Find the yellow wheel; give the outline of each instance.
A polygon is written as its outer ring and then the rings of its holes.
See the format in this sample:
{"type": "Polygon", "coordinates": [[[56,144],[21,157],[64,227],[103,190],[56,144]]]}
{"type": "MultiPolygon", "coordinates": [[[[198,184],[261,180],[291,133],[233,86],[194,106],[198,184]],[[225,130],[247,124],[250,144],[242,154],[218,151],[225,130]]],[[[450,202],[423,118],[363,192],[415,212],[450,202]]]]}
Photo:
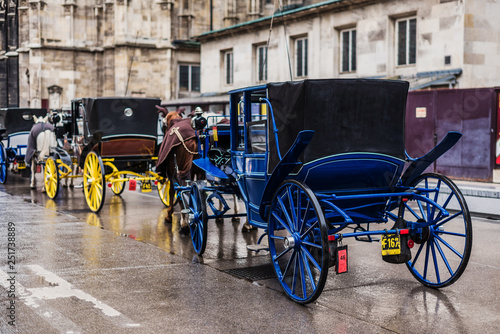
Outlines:
{"type": "MultiPolygon", "coordinates": [[[[124,190],[126,181],[121,181],[123,182],[112,182],[111,185],[111,189],[115,195],[120,195],[124,190]]],[[[121,174],[120,175],[112,177],[111,177],[109,181],[115,180],[118,179],[123,179],[125,175],[121,174]]]]}
{"type": "Polygon", "coordinates": [[[84,195],[90,209],[94,212],[99,212],[103,205],[105,197],[105,177],[103,164],[101,158],[94,152],[90,152],[87,156],[85,160],[83,177],[84,195]]]}
{"type": "Polygon", "coordinates": [[[54,199],[57,195],[59,190],[59,175],[57,166],[54,158],[50,157],[46,160],[44,174],[44,186],[47,194],[50,199],[54,199]]]}
{"type": "Polygon", "coordinates": [[[169,207],[171,202],[169,193],[171,185],[171,184],[170,180],[166,178],[161,178],[163,179],[158,180],[157,187],[158,193],[161,200],[163,204],[167,207],[169,207]]]}

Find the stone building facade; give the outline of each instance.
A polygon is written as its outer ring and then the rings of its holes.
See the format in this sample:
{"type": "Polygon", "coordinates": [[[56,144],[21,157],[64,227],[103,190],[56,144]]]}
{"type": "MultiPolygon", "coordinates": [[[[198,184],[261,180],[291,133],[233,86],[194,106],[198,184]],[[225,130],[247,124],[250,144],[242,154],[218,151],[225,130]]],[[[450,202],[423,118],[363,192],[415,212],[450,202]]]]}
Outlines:
{"type": "MultiPolygon", "coordinates": [[[[214,30],[271,15],[275,9],[275,0],[39,0],[0,0],[0,107],[18,106],[25,107],[67,108],[73,98],[96,96],[135,96],[158,97],[165,101],[175,98],[200,96],[200,46],[193,37],[214,30]]],[[[297,6],[319,1],[283,0],[286,6],[297,6]]]]}
{"type": "Polygon", "coordinates": [[[309,78],[398,78],[410,81],[412,89],[435,88],[462,88],[491,87],[500,85],[500,19],[500,0],[424,0],[420,1],[402,0],[353,0],[349,1],[331,0],[289,9],[261,18],[203,34],[197,38],[201,45],[202,93],[208,95],[268,81],[282,81],[309,78]],[[267,59],[262,57],[267,51],[267,59]]]}
{"type": "Polygon", "coordinates": [[[413,88],[437,86],[465,88],[495,86],[500,75],[500,22],[497,18],[500,8],[499,0],[327,0],[36,0],[0,0],[0,106],[67,108],[73,98],[96,96],[135,96],[158,97],[165,101],[225,94],[230,89],[264,82],[306,78],[343,77],[358,77],[403,78],[411,81],[413,88]]]}

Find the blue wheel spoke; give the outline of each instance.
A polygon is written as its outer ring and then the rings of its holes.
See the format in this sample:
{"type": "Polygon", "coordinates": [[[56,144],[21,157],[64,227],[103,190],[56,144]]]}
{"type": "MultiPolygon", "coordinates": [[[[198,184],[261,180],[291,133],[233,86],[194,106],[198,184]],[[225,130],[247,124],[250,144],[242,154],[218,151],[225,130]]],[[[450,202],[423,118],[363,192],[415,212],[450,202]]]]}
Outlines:
{"type": "Polygon", "coordinates": [[[294,267],[292,281],[292,294],[295,295],[296,283],[297,275],[297,271],[298,263],[297,256],[295,256],[294,263],[294,267]]]}
{"type": "Polygon", "coordinates": [[[298,230],[300,234],[303,234],[303,231],[306,225],[307,217],[310,210],[311,204],[311,203],[309,200],[307,203],[306,209],[305,207],[304,213],[301,218],[301,225],[300,225],[298,230]]]}
{"type": "Polygon", "coordinates": [[[310,233],[315,227],[316,226],[319,224],[319,221],[315,221],[300,237],[302,239],[304,239],[306,235],[310,233]]]}
{"type": "Polygon", "coordinates": [[[452,277],[454,273],[448,262],[446,257],[438,242],[436,240],[435,245],[439,253],[449,272],[452,277]]]}
{"type": "Polygon", "coordinates": [[[424,244],[420,244],[420,246],[415,256],[411,266],[413,268],[418,259],[421,252],[423,248],[424,244]]]}
{"type": "Polygon", "coordinates": [[[440,274],[438,266],[436,254],[434,245],[435,243],[434,239],[433,241],[430,245],[432,254],[432,258],[434,263],[434,267],[437,281],[439,283],[441,283],[440,274]]]}
{"type": "Polygon", "coordinates": [[[308,241],[302,241],[302,244],[310,246],[315,248],[322,249],[322,246],[314,243],[312,243],[308,241]]]}
{"type": "Polygon", "coordinates": [[[287,195],[289,203],[289,210],[292,216],[290,217],[291,225],[295,230],[298,230],[298,224],[297,220],[295,204],[293,199],[293,195],[292,188],[290,185],[287,189],[287,195]]]}
{"type": "Polygon", "coordinates": [[[302,285],[302,291],[303,297],[305,300],[306,296],[306,284],[304,268],[303,260],[301,256],[299,255],[298,254],[299,271],[301,281],[302,285]]]}
{"type": "Polygon", "coordinates": [[[425,281],[427,278],[428,263],[429,259],[430,249],[430,242],[426,242],[426,251],[425,256],[424,269],[424,273],[423,277],[425,281]]]}
{"type": "Polygon", "coordinates": [[[321,266],[320,266],[307,249],[303,247],[301,247],[302,250],[305,255],[317,269],[321,272],[322,270],[321,266]]]}
{"type": "MultiPolygon", "coordinates": [[[[288,229],[292,234],[293,222],[290,217],[288,213],[287,209],[282,199],[278,196],[278,202],[285,217],[288,225],[288,229]]],[[[282,223],[285,225],[285,222],[282,223]]]]}
{"type": "MultiPolygon", "coordinates": [[[[308,266],[307,256],[304,251],[303,253],[302,251],[302,257],[303,265],[305,268],[307,272],[307,274],[311,283],[312,291],[316,290],[316,286],[309,264],[308,266]]],[[[304,287],[306,287],[305,276],[304,278],[304,287]]],[[[304,297],[306,297],[305,295],[304,297]]]]}
{"type": "Polygon", "coordinates": [[[292,248],[288,248],[286,249],[278,255],[272,259],[275,261],[276,261],[280,258],[285,254],[289,252],[291,249],[292,251],[292,248]]]}
{"type": "Polygon", "coordinates": [[[404,204],[406,209],[408,209],[417,220],[421,219],[423,217],[421,217],[406,203],[404,204]]]}
{"type": "Polygon", "coordinates": [[[434,237],[443,243],[443,244],[459,257],[462,259],[463,257],[463,255],[456,250],[448,243],[443,239],[439,236],[437,235],[434,237]]]}
{"type": "Polygon", "coordinates": [[[281,282],[283,282],[290,268],[291,263],[294,262],[294,259],[296,255],[296,252],[292,252],[292,254],[287,262],[287,264],[284,271],[282,273],[282,277],[280,278],[281,282]]]}
{"type": "Polygon", "coordinates": [[[277,220],[278,223],[282,226],[291,234],[293,234],[293,232],[291,231],[289,226],[274,212],[272,212],[273,217],[277,220]]]}
{"type": "Polygon", "coordinates": [[[464,211],[461,211],[451,216],[446,218],[446,219],[442,221],[437,224],[436,223],[436,227],[442,226],[443,225],[455,218],[464,213],[462,212],[464,211]]]}

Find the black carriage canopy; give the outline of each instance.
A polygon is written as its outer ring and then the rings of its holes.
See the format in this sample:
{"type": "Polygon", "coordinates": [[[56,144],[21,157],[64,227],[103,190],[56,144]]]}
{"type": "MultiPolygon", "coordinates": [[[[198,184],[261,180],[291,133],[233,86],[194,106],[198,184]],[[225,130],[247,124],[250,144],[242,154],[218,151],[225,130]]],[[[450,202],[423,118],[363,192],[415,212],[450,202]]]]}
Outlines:
{"type": "Polygon", "coordinates": [[[3,120],[0,119],[0,127],[4,127],[7,129],[6,134],[10,135],[21,132],[29,132],[34,124],[34,121],[32,117],[25,119],[24,120],[23,116],[30,116],[45,117],[47,114],[47,110],[44,108],[4,108],[0,109],[0,113],[3,117],[0,116],[3,120]]]}
{"type": "Polygon", "coordinates": [[[84,133],[85,141],[89,142],[93,134],[98,131],[101,131],[104,139],[116,136],[136,136],[157,137],[158,128],[157,121],[158,119],[156,105],[160,105],[161,100],[153,98],[136,98],[114,97],[112,98],[82,98],[81,102],[84,108],[84,116],[84,133]]]}
{"type": "MultiPolygon", "coordinates": [[[[304,151],[300,159],[304,164],[323,157],[350,152],[364,152],[379,153],[405,159],[405,121],[406,101],[409,84],[404,81],[369,79],[322,79],[268,84],[268,95],[271,103],[278,132],[278,138],[281,156],[285,155],[301,130],[314,130],[315,133],[311,142],[304,151]]],[[[279,162],[271,121],[268,121],[269,151],[268,173],[271,173],[279,162]]]]}

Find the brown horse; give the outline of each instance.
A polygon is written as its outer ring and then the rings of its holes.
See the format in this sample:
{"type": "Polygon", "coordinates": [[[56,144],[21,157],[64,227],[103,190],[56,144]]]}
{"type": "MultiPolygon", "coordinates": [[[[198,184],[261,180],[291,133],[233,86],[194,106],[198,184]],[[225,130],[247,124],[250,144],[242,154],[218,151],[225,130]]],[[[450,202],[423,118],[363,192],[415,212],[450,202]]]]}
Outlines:
{"type": "MultiPolygon", "coordinates": [[[[156,170],[159,175],[167,178],[173,183],[169,190],[169,198],[173,200],[175,192],[173,184],[177,183],[182,186],[187,185],[187,181],[192,179],[193,157],[198,154],[198,148],[195,130],[191,127],[191,123],[189,118],[184,119],[181,115],[183,111],[182,109],[175,111],[169,112],[164,108],[156,106],[158,110],[164,117],[163,123],[164,139],[160,148],[156,170]]],[[[189,230],[186,214],[182,214],[181,219],[181,232],[188,232],[189,230]]],[[[165,221],[167,223],[171,223],[174,205],[169,205],[165,221]]],[[[182,201],[179,201],[182,210],[184,209],[182,201]]]]}

